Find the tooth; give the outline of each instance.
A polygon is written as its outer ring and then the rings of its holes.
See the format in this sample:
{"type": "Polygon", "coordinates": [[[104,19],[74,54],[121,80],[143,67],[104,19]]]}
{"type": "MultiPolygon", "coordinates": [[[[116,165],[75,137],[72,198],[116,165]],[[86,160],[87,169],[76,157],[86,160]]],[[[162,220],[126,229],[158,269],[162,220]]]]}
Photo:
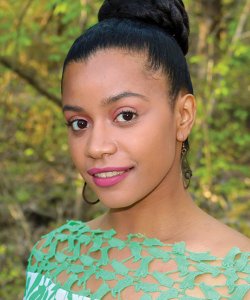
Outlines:
{"type": "Polygon", "coordinates": [[[95,174],[96,177],[101,178],[107,178],[116,176],[124,173],[126,171],[112,171],[110,172],[106,172],[95,174]]]}

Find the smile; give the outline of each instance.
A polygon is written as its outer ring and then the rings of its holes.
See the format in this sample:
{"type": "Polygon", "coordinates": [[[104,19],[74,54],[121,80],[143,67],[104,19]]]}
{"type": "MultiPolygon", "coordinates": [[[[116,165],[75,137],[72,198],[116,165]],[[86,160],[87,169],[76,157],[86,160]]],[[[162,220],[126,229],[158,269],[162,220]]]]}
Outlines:
{"type": "Polygon", "coordinates": [[[120,175],[126,172],[127,171],[111,171],[113,172],[108,172],[98,173],[94,175],[95,177],[102,178],[110,178],[115,176],[120,175]]]}
{"type": "Polygon", "coordinates": [[[109,187],[117,184],[125,179],[129,174],[132,168],[130,167],[109,167],[105,168],[101,168],[103,169],[95,168],[91,169],[87,171],[89,175],[91,175],[95,184],[100,187],[109,187]]]}

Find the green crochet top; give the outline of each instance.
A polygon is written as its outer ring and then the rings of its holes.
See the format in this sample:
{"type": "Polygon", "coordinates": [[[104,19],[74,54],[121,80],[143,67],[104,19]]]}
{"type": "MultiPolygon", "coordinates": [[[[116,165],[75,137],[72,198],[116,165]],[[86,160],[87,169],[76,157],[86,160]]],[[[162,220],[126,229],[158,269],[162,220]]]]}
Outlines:
{"type": "Polygon", "coordinates": [[[232,248],[224,258],[218,258],[208,253],[198,253],[187,250],[184,242],[173,244],[166,244],[157,239],[148,238],[141,234],[129,234],[125,240],[117,238],[115,230],[93,230],[85,223],[78,221],[68,221],[66,224],[44,236],[42,240],[35,245],[31,253],[28,264],[26,288],[24,299],[29,300],[39,299],[48,300],[56,299],[60,300],[115,299],[135,299],[146,300],[155,299],[159,300],[176,299],[186,300],[205,299],[217,300],[222,299],[230,299],[235,300],[250,299],[250,252],[242,252],[236,247],[232,248]]]}

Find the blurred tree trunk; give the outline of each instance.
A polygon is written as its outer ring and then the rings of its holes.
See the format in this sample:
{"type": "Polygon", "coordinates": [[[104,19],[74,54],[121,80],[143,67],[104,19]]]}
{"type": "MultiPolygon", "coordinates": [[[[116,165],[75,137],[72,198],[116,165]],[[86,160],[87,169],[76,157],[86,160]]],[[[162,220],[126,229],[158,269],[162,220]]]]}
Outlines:
{"type": "MultiPolygon", "coordinates": [[[[220,34],[222,30],[221,26],[223,17],[222,12],[222,0],[212,0],[210,1],[202,0],[197,1],[196,12],[198,23],[198,40],[196,54],[200,62],[195,69],[197,81],[201,83],[203,88],[201,91],[198,87],[198,100],[202,105],[203,115],[207,116],[209,106],[212,107],[215,105],[215,99],[209,98],[210,94],[211,86],[213,82],[213,69],[216,62],[220,56],[220,34]]],[[[208,173],[207,182],[203,187],[204,191],[210,189],[212,179],[211,162],[211,156],[209,144],[210,143],[209,136],[209,126],[208,117],[198,123],[202,124],[203,138],[201,147],[199,147],[200,151],[196,165],[199,165],[200,159],[204,154],[205,158],[205,162],[208,173]]]]}
{"type": "Polygon", "coordinates": [[[220,41],[220,34],[222,29],[221,27],[223,15],[222,14],[222,0],[212,0],[208,1],[204,0],[199,0],[201,1],[197,1],[197,8],[198,29],[198,37],[197,54],[203,58],[204,62],[197,70],[197,77],[201,80],[207,79],[205,80],[211,79],[207,76],[212,72],[210,70],[213,63],[220,55],[220,49],[219,45],[220,41]]]}
{"type": "Polygon", "coordinates": [[[196,121],[200,126],[203,136],[197,157],[195,169],[200,165],[201,156],[205,158],[205,166],[207,171],[207,175],[204,181],[200,186],[204,194],[211,194],[211,189],[213,182],[212,159],[211,149],[212,143],[210,137],[211,133],[210,128],[213,123],[212,118],[217,106],[217,102],[219,98],[215,93],[221,86],[225,76],[218,71],[217,65],[224,59],[224,64],[229,64],[237,43],[241,39],[250,11],[250,0],[241,1],[241,3],[237,2],[231,2],[229,13],[227,10],[228,7],[223,0],[213,0],[209,1],[203,0],[196,1],[195,13],[197,18],[198,30],[198,38],[195,56],[199,57],[199,64],[196,65],[195,74],[196,79],[199,84],[197,87],[197,99],[202,111],[202,119],[196,121]],[[228,25],[228,21],[235,19],[236,28],[232,37],[230,38],[228,25]],[[240,7],[240,13],[233,15],[240,7]]]}

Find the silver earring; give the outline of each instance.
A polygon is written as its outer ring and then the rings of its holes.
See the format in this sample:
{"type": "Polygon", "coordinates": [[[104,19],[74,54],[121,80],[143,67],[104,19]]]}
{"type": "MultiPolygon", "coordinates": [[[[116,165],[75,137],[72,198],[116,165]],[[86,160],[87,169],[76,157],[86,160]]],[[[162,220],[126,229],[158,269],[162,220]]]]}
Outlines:
{"type": "Polygon", "coordinates": [[[82,197],[84,201],[90,205],[94,205],[98,203],[99,201],[99,199],[97,199],[97,200],[92,202],[87,199],[85,195],[85,191],[87,186],[87,184],[88,183],[84,182],[82,193],[82,197]]]}

